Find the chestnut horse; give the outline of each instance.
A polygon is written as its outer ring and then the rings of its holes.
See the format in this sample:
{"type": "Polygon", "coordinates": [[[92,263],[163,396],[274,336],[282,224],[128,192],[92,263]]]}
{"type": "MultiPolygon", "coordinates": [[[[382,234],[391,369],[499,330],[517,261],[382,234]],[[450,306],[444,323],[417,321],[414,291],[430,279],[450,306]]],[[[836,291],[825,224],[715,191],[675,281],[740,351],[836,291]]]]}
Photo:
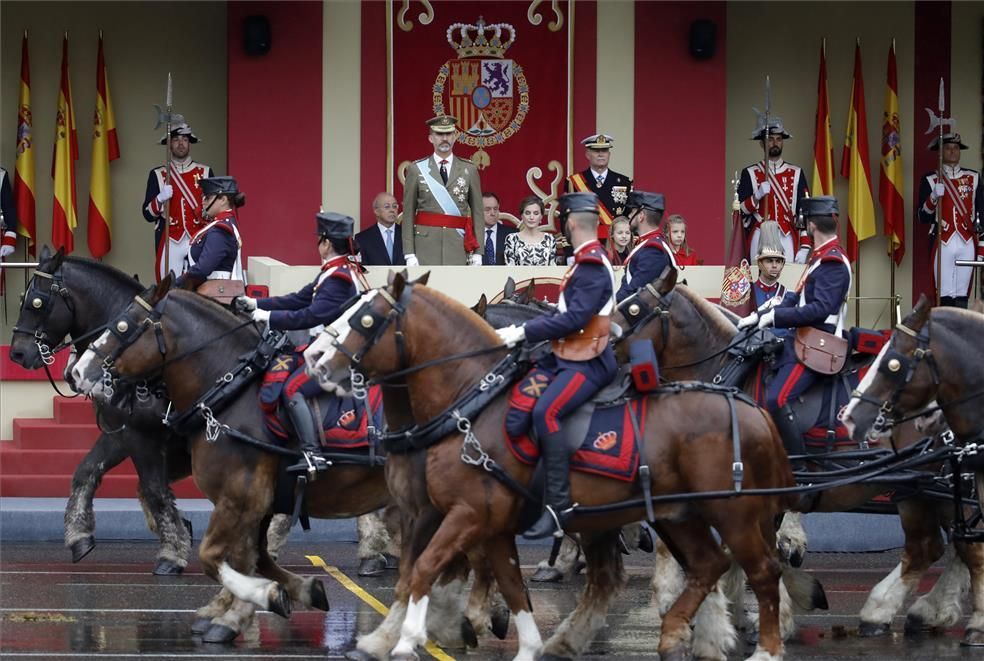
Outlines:
{"type": "MultiPolygon", "coordinates": [[[[910,314],[901,322],[854,393],[841,418],[856,441],[887,437],[896,425],[932,404],[941,411],[953,434],[955,443],[965,450],[974,450],[981,443],[984,426],[984,365],[981,360],[980,339],[984,334],[984,316],[976,312],[946,307],[931,308],[923,295],[910,314]]],[[[954,544],[957,553],[970,571],[973,613],[966,628],[964,644],[984,647],[984,545],[970,542],[955,535],[954,544]]],[[[975,452],[968,452],[963,466],[975,472],[977,497],[980,502],[984,488],[984,466],[975,452]]]]}
{"type": "MultiPolygon", "coordinates": [[[[623,337],[633,340],[646,339],[654,344],[663,377],[712,381],[730,358],[724,350],[730,346],[738,331],[726,315],[685,286],[676,286],[676,270],[670,272],[641,290],[633,300],[643,310],[654,311],[647,322],[639,319],[649,313],[637,314],[634,321],[627,320],[623,314],[629,307],[623,304],[612,320],[623,327],[623,337]]],[[[868,636],[888,634],[893,618],[929,567],[943,556],[946,546],[940,530],[949,526],[953,516],[953,507],[950,501],[916,495],[896,502],[906,540],[900,564],[873,589],[860,614],[860,633],[868,636]]],[[[966,583],[968,567],[974,574],[979,561],[969,555],[979,554],[977,546],[963,544],[947,557],[947,567],[931,592],[915,601],[907,613],[906,632],[913,633],[931,628],[952,626],[961,616],[961,582],[966,583]]],[[[882,483],[873,485],[859,484],[822,491],[817,499],[802,499],[796,506],[800,511],[841,512],[857,508],[889,488],[882,483]]],[[[907,447],[925,435],[917,420],[897,429],[894,441],[896,448],[907,447]]],[[[753,369],[744,386],[746,392],[753,393],[755,373],[753,369]]],[[[627,342],[620,342],[617,351],[621,359],[627,349],[627,342]]],[[[975,593],[984,587],[983,580],[973,582],[975,593]]],[[[984,615],[975,604],[974,620],[984,615]]],[[[984,606],[984,592],[974,600],[984,606]]]]}
{"type": "MultiPolygon", "coordinates": [[[[397,448],[420,469],[408,477],[444,516],[432,537],[403,557],[396,596],[403,623],[391,622],[368,650],[362,639],[358,648],[366,655],[411,660],[425,637],[424,625],[433,581],[455,556],[482,548],[518,626],[519,660],[538,658],[542,645],[522,579],[515,542],[525,492],[534,470],[515,459],[501,438],[509,384],[493,366],[510,369],[506,351],[489,325],[464,306],[437,291],[409,282],[399,273],[388,287],[367,292],[306,350],[305,358],[326,389],[347,391],[355,374],[381,382],[385,391],[400,388],[409,400],[415,428],[390,434],[390,457],[397,448]],[[491,389],[490,401],[468,419],[459,407],[462,396],[491,389]],[[438,430],[426,441],[412,431],[422,426],[438,430]]],[[[745,470],[744,489],[791,487],[793,477],[771,418],[756,406],[696,387],[674,393],[662,392],[646,396],[648,426],[643,433],[645,462],[654,468],[650,486],[653,494],[691,494],[682,501],[655,503],[656,528],[688,571],[688,586],[664,620],[659,648],[662,659],[684,658],[692,616],[730,563],[710,530],[713,525],[744,569],[760,603],[761,633],[755,661],[782,657],[778,626],[779,565],[775,557],[774,519],[792,498],[773,494],[704,499],[692,494],[714,491],[734,493],[732,422],[736,424],[745,470]]],[[[576,516],[570,530],[581,533],[588,565],[588,585],[579,604],[544,647],[544,658],[570,657],[581,653],[599,626],[624,577],[616,543],[618,527],[647,516],[639,499],[619,510],[576,516]]],[[[582,473],[572,474],[573,497],[582,509],[637,499],[643,494],[640,486],[582,473]]]]}

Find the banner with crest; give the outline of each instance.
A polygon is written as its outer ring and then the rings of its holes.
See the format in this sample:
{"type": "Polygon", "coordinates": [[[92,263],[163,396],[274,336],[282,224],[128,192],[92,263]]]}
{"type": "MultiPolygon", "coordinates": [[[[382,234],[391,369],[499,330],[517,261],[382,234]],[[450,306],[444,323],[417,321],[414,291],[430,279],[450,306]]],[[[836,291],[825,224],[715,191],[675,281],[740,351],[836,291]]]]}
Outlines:
{"type": "Polygon", "coordinates": [[[471,159],[480,170],[482,190],[498,194],[502,213],[517,214],[520,201],[534,192],[549,203],[561,190],[567,171],[571,128],[569,67],[572,2],[436,2],[407,1],[390,3],[390,129],[393,183],[397,197],[402,196],[402,176],[407,163],[433,154],[425,121],[437,115],[453,115],[458,119],[460,131],[454,154],[471,159]]]}

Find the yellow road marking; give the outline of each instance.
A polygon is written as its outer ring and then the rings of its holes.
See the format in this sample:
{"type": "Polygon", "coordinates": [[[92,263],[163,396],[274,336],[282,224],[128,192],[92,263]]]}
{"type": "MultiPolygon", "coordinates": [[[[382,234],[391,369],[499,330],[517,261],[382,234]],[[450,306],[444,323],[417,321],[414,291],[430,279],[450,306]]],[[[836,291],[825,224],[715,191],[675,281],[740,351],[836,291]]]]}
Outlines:
{"type": "MultiPolygon", "coordinates": [[[[365,590],[336,567],[327,565],[321,557],[316,555],[307,555],[306,557],[312,565],[321,569],[337,581],[361,600],[383,616],[387,615],[388,609],[385,605],[365,590]]],[[[433,657],[439,661],[456,661],[454,657],[450,656],[434,643],[428,640],[425,646],[426,651],[433,657]]]]}

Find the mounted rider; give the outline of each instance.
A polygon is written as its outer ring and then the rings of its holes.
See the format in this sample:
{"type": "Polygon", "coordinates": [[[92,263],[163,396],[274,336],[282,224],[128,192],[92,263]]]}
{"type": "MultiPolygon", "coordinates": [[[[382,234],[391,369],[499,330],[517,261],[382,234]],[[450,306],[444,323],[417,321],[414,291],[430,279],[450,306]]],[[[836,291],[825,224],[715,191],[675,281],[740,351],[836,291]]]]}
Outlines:
{"type": "Polygon", "coordinates": [[[753,313],[741,319],[738,324],[739,329],[755,326],[759,328],[775,327],[777,336],[783,338],[783,348],[772,381],[767,385],[766,406],[771,412],[781,435],[787,443],[792,454],[802,454],[803,442],[789,402],[806,391],[822,375],[804,364],[796,355],[796,329],[811,327],[842,339],[846,310],[846,303],[852,280],[850,262],[839,244],[838,233],[838,205],[835,198],[829,196],[801,199],[800,206],[806,221],[806,230],[813,242],[814,252],[794,292],[787,294],[782,303],[766,311],[753,313]]]}
{"type": "Polygon", "coordinates": [[[537,369],[548,375],[549,381],[533,408],[533,424],[536,431],[545,468],[545,511],[523,536],[529,539],[563,535],[563,524],[572,511],[569,470],[571,450],[581,440],[569,438],[561,421],[612,381],[617,371],[615,358],[609,342],[610,316],[614,308],[614,271],[597,236],[599,219],[598,198],[593,192],[564,194],[559,201],[558,216],[570,245],[575,246],[574,262],[563,278],[556,314],[531,320],[520,326],[510,326],[496,330],[505,345],[512,346],[522,341],[537,342],[552,339],[553,352],[537,363],[537,369]]]}
{"type": "Polygon", "coordinates": [[[632,230],[638,237],[638,242],[627,258],[624,277],[616,295],[617,303],[621,302],[660,276],[667,266],[677,267],[672,250],[665,242],[661,229],[662,220],[665,209],[665,199],[663,194],[634,190],[629,193],[626,208],[632,230]]]}
{"type": "MultiPolygon", "coordinates": [[[[253,320],[267,325],[274,330],[310,330],[312,335],[320,333],[323,327],[335,321],[342,311],[345,303],[357,295],[361,289],[358,279],[361,275],[350,259],[354,255],[353,238],[354,219],[346,215],[329,212],[316,213],[318,249],[322,262],[320,272],[313,281],[295,293],[276,297],[261,298],[239,297],[235,302],[241,307],[251,311],[253,320]]],[[[315,419],[307,398],[319,396],[323,392],[317,381],[310,378],[302,361],[285,381],[281,396],[300,441],[303,457],[301,461],[289,467],[288,472],[307,472],[311,480],[329,466],[321,455],[321,445],[317,426],[322,422],[315,419]]]]}
{"type": "Polygon", "coordinates": [[[202,214],[208,223],[192,237],[186,261],[189,267],[177,278],[176,287],[189,283],[195,288],[199,288],[209,280],[238,280],[241,284],[244,279],[241,252],[242,240],[238,228],[237,209],[245,205],[245,195],[239,190],[236,178],[227,176],[200,179],[198,183],[202,193],[203,207],[202,214]]]}

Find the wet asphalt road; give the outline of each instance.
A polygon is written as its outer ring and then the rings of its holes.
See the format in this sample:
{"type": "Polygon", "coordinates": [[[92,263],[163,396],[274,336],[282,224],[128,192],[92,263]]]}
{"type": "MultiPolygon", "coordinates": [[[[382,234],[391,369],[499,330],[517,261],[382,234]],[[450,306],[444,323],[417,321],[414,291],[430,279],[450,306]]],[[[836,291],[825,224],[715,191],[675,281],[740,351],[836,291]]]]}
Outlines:
{"type": "MultiPolygon", "coordinates": [[[[369,602],[391,603],[395,572],[379,578],[357,579],[355,544],[289,545],[280,559],[289,570],[306,575],[322,575],[331,605],[330,613],[296,610],[289,621],[263,611],[252,629],[230,646],[205,645],[191,636],[189,629],[194,610],[209,600],[219,588],[202,573],[195,559],[181,578],[159,578],[149,574],[157,545],[146,543],[102,543],[78,565],[71,565],[67,551],[59,543],[25,544],[5,542],[0,545],[0,659],[308,659],[337,658],[353,647],[356,636],[372,629],[382,618],[369,602]],[[318,555],[332,568],[332,575],[313,565],[305,556],[318,555]],[[364,590],[360,596],[344,584],[346,575],[364,590]]],[[[875,554],[811,554],[805,567],[815,572],[826,588],[831,610],[825,614],[798,616],[799,632],[786,646],[786,659],[984,659],[984,649],[962,648],[959,643],[965,621],[953,630],[916,638],[902,636],[903,618],[898,618],[889,637],[862,640],[856,636],[857,614],[869,588],[896,565],[898,552],[875,554]]],[[[585,658],[654,659],[655,651],[648,584],[650,556],[636,552],[627,559],[629,582],[585,658]]],[[[530,583],[535,616],[545,639],[569,611],[584,580],[579,578],[572,584],[545,585],[530,583]]],[[[477,651],[446,650],[441,659],[511,659],[517,648],[514,627],[505,641],[484,637],[477,651]]],[[[521,547],[525,575],[546,552],[544,547],[521,547]]],[[[940,571],[934,567],[919,589],[926,591],[940,571]]],[[[735,659],[746,657],[751,649],[745,646],[735,659]]]]}

